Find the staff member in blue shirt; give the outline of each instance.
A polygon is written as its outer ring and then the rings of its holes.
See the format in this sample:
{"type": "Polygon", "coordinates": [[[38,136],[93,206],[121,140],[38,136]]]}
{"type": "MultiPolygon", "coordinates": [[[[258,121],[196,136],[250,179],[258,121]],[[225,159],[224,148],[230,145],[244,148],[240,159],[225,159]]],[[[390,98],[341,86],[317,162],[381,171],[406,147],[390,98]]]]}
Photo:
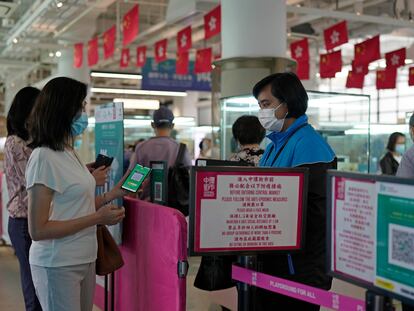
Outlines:
{"type": "MultiPolygon", "coordinates": [[[[325,289],[330,289],[332,279],[326,273],[326,174],[327,169],[336,169],[336,157],[332,149],[308,122],[306,114],[308,103],[308,96],[301,82],[294,73],[276,73],[265,78],[256,84],[253,89],[253,94],[258,101],[260,108],[258,116],[263,127],[270,133],[266,136],[272,141],[267,147],[259,165],[263,167],[305,167],[309,169],[308,203],[307,207],[304,250],[295,254],[268,254],[258,256],[258,267],[262,272],[294,281],[325,289]]],[[[267,291],[258,289],[257,298],[258,310],[320,310],[319,306],[267,291]]]]}

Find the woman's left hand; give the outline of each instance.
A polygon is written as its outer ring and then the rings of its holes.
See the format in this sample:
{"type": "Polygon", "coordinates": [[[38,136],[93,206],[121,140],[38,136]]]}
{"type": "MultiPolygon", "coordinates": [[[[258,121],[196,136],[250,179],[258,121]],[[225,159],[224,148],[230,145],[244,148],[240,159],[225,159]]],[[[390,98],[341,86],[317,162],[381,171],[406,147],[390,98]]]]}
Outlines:
{"type": "Polygon", "coordinates": [[[112,194],[114,197],[114,199],[120,198],[128,194],[129,192],[126,190],[122,189],[122,185],[125,181],[131,172],[131,170],[127,170],[126,172],[120,180],[114,187],[110,192],[112,192],[112,194]]]}

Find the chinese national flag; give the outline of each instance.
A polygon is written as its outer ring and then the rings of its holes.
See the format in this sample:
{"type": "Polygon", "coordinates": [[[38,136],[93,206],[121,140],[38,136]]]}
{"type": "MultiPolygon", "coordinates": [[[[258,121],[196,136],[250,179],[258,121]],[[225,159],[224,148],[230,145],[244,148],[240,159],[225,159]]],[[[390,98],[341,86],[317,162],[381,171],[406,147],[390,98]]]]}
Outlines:
{"type": "Polygon", "coordinates": [[[378,60],[380,57],[380,44],[379,35],[377,35],[377,36],[355,45],[354,50],[354,61],[356,65],[363,64],[368,64],[373,61],[378,60]]]}
{"type": "Polygon", "coordinates": [[[115,50],[116,30],[116,26],[114,25],[104,33],[103,37],[103,41],[104,59],[107,59],[113,56],[115,50]]]}
{"type": "Polygon", "coordinates": [[[98,63],[99,58],[98,49],[98,37],[96,37],[88,42],[88,66],[92,67],[93,66],[98,63]]]}
{"type": "Polygon", "coordinates": [[[409,86],[413,86],[414,84],[414,67],[410,67],[409,70],[409,77],[408,84],[409,86]]]}
{"type": "Polygon", "coordinates": [[[137,59],[136,66],[139,67],[143,67],[145,65],[146,61],[146,46],[140,46],[142,47],[137,47],[136,54],[137,59]]]}
{"type": "Polygon", "coordinates": [[[331,78],[335,77],[335,72],[340,72],[342,68],[342,65],[341,50],[326,54],[321,54],[320,57],[320,77],[323,78],[331,78]]]}
{"type": "Polygon", "coordinates": [[[381,89],[394,89],[396,86],[396,80],[397,72],[396,68],[387,68],[384,70],[377,70],[376,75],[376,87],[378,90],[381,89]]]}
{"type": "Polygon", "coordinates": [[[83,43],[78,43],[74,45],[74,59],[73,64],[74,68],[78,68],[82,67],[83,59],[83,43]]]}
{"type": "Polygon", "coordinates": [[[129,66],[130,56],[130,52],[129,48],[123,48],[121,52],[120,64],[120,68],[125,68],[129,66]]]}
{"type": "Polygon", "coordinates": [[[299,62],[308,61],[309,59],[309,49],[308,40],[309,39],[305,38],[304,39],[293,42],[290,44],[291,56],[294,59],[299,62]]]}
{"type": "Polygon", "coordinates": [[[132,42],[136,37],[138,35],[139,29],[139,9],[138,5],[135,5],[131,10],[124,15],[123,22],[123,46],[125,46],[132,42]]]}
{"type": "Polygon", "coordinates": [[[189,52],[183,52],[181,53],[177,53],[176,66],[176,74],[179,75],[184,75],[188,74],[189,68],[189,52]]]}
{"type": "Polygon", "coordinates": [[[155,48],[155,59],[156,63],[158,63],[166,60],[167,58],[167,44],[168,42],[166,38],[155,43],[154,50],[155,48]]]}
{"type": "Polygon", "coordinates": [[[185,28],[178,32],[177,37],[177,52],[180,53],[188,51],[192,46],[192,33],[191,26],[189,26],[185,28]]]}
{"type": "Polygon", "coordinates": [[[211,66],[212,58],[212,48],[207,48],[203,49],[197,50],[196,55],[195,65],[194,69],[195,73],[202,73],[211,72],[212,68],[211,66]]]}
{"type": "Polygon", "coordinates": [[[309,80],[309,61],[306,60],[306,61],[299,62],[298,60],[297,64],[297,68],[296,73],[299,79],[302,80],[309,80]]]}
{"type": "Polygon", "coordinates": [[[355,88],[362,89],[363,87],[364,82],[365,74],[361,73],[356,73],[352,71],[349,71],[347,78],[346,84],[346,88],[355,88]]]}
{"type": "Polygon", "coordinates": [[[208,39],[220,33],[221,31],[221,6],[219,5],[211,11],[204,16],[204,23],[205,39],[208,39]]]}
{"type": "Polygon", "coordinates": [[[342,22],[338,23],[324,30],[324,36],[325,46],[327,50],[331,50],[336,47],[348,42],[348,36],[347,25],[346,20],[342,22]]]}
{"type": "Polygon", "coordinates": [[[356,74],[361,74],[365,75],[368,74],[368,64],[355,64],[354,60],[353,62],[352,60],[352,72],[356,74]]]}
{"type": "Polygon", "coordinates": [[[406,48],[402,48],[385,54],[387,68],[390,67],[394,67],[394,68],[402,66],[406,65],[405,64],[406,52],[406,48]]]}

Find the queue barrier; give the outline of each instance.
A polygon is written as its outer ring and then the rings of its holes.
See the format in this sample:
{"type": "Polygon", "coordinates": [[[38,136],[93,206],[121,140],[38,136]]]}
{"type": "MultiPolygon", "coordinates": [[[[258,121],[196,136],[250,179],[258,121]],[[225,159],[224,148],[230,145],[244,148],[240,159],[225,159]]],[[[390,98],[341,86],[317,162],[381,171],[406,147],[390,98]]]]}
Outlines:
{"type": "MultiPolygon", "coordinates": [[[[166,310],[173,311],[185,311],[186,305],[186,271],[188,267],[187,260],[187,224],[184,216],[177,210],[167,207],[135,199],[125,198],[124,203],[126,214],[123,224],[123,241],[120,248],[125,265],[115,273],[115,311],[162,311],[166,310]]],[[[96,286],[94,303],[103,310],[104,304],[104,288],[100,285],[96,286]]]]}
{"type": "Polygon", "coordinates": [[[355,299],[351,297],[317,288],[280,278],[258,272],[234,265],[232,267],[232,276],[234,280],[271,291],[280,294],[296,299],[308,302],[335,310],[352,311],[366,311],[366,304],[364,300],[355,299]]]}

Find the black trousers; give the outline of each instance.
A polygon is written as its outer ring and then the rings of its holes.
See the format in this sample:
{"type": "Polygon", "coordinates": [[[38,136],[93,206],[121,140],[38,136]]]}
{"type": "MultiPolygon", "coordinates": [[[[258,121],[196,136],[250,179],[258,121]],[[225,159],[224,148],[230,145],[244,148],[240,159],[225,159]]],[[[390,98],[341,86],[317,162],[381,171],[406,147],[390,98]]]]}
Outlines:
{"type": "Polygon", "coordinates": [[[28,223],[27,218],[15,218],[9,217],[8,226],[8,231],[12,244],[13,248],[15,249],[16,255],[19,261],[20,269],[21,283],[26,309],[26,311],[41,311],[42,309],[35,292],[35,289],[33,284],[30,266],[29,261],[29,251],[32,241],[28,231],[28,223]]]}
{"type": "Polygon", "coordinates": [[[319,311],[321,306],[316,305],[303,301],[295,299],[266,290],[257,287],[256,296],[256,311],[294,311],[298,310],[303,311],[319,311]]]}

